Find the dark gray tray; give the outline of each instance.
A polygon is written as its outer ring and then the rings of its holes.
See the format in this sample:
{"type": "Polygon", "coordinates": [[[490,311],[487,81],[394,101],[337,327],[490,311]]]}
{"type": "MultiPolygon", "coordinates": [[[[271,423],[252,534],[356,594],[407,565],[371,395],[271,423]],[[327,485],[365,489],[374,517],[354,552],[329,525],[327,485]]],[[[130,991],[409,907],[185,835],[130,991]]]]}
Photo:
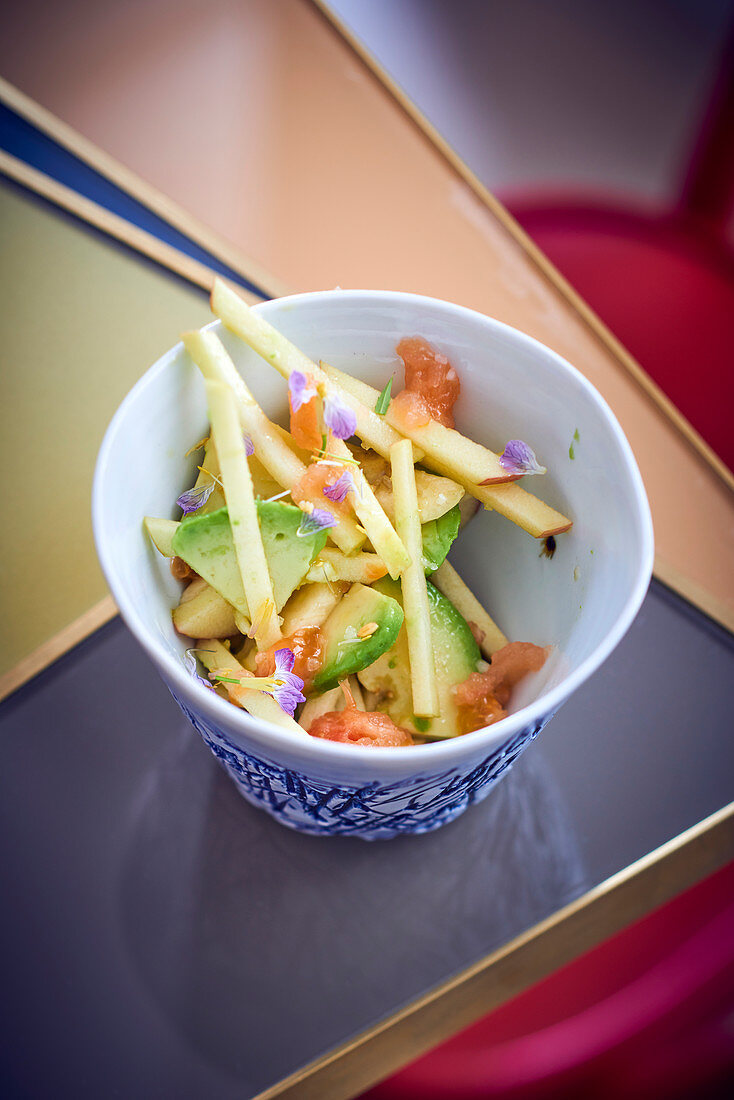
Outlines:
{"type": "Polygon", "coordinates": [[[319,839],[291,833],[245,802],[175,706],[154,670],[119,620],[108,625],[0,707],[4,756],[0,779],[0,844],[3,1019],[0,1062],[1,1096],[166,1097],[245,1100],[504,943],[734,798],[734,639],[654,581],[635,625],[608,663],[563,709],[488,799],[445,828],[427,836],[370,844],[353,839],[319,839]]]}

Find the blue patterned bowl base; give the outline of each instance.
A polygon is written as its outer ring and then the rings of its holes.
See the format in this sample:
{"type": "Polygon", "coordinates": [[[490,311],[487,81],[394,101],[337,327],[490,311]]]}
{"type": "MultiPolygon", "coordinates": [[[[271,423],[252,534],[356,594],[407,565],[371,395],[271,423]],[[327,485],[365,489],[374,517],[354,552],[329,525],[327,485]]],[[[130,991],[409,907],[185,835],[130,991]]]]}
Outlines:
{"type": "Polygon", "coordinates": [[[362,786],[337,785],[311,778],[261,757],[246,752],[229,741],[225,735],[205,721],[172,692],[181,709],[225,768],[248,801],[271,814],[288,827],[314,835],[338,835],[357,836],[367,840],[385,839],[408,834],[418,835],[435,829],[457,817],[469,806],[483,798],[551,718],[550,714],[522,730],[476,765],[464,771],[453,768],[427,775],[415,776],[386,784],[375,781],[362,786]]]}

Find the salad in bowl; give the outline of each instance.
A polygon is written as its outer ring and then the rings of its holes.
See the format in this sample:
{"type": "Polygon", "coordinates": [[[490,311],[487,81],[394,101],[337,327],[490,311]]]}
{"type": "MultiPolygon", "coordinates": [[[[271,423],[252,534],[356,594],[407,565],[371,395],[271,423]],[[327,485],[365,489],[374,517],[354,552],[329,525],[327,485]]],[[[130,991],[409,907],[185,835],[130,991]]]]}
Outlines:
{"type": "Polygon", "coordinates": [[[312,361],[222,281],[216,281],[211,304],[226,326],[283,377],[288,399],[288,424],[275,423],[260,408],[216,333],[205,330],[185,333],[182,344],[205,380],[209,425],[206,436],[192,443],[191,451],[199,455],[196,481],[176,499],[183,518],[145,517],[145,529],[183,587],[172,617],[176,631],[192,640],[187,652],[203,683],[258,718],[320,738],[361,746],[404,747],[460,736],[503,720],[514,686],[544,665],[549,649],[524,640],[509,640],[446,559],[450,547],[481,505],[497,510],[537,539],[552,540],[571,529],[572,521],[516,482],[523,477],[546,474],[528,442],[512,438],[498,455],[455,429],[454,410],[462,382],[450,360],[420,335],[406,335],[395,347],[405,377],[391,376],[381,393],[328,363],[312,361]]]}
{"type": "Polygon", "coordinates": [[[123,618],[155,664],[178,704],[248,799],[291,827],[316,834],[379,838],[434,830],[486,795],[566,699],[598,668],[627,630],[643,599],[652,567],[652,533],[647,499],[629,445],[606,403],[582,375],[547,347],[501,323],[457,305],[401,292],[336,290],[303,294],[250,306],[233,287],[217,279],[211,298],[215,321],[190,333],[148,370],[117,410],[99,453],[93,496],[93,521],[100,560],[123,618]]]}

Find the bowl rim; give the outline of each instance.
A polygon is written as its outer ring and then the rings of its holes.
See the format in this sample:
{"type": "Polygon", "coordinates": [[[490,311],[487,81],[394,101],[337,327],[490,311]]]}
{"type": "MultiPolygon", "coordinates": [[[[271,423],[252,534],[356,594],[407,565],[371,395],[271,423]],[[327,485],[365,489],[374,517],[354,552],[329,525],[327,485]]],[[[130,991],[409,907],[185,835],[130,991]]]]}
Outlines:
{"type": "MultiPolygon", "coordinates": [[[[581,372],[551,348],[518,329],[478,311],[442,299],[400,291],[337,288],[289,295],[257,303],[251,307],[257,312],[276,312],[283,306],[303,305],[336,297],[352,303],[369,300],[370,304],[406,302],[430,306],[452,314],[458,319],[480,321],[496,333],[529,348],[540,349],[562,373],[569,375],[599,409],[617,444],[633,490],[634,517],[639,528],[642,552],[627,598],[611,629],[579,666],[548,691],[499,722],[464,735],[419,745],[386,748],[346,744],[300,734],[255,718],[203,686],[172,655],[136,611],[111,561],[103,523],[104,485],[115,442],[126,421],[128,411],[184,348],[180,340],[150,366],[122,400],[107,428],[97,458],[92,491],[92,522],[98,557],[122,619],[153,662],[161,667],[174,687],[218,729],[230,727],[255,740],[265,753],[284,749],[312,756],[322,766],[348,764],[356,772],[370,772],[375,766],[415,764],[409,771],[419,771],[429,765],[442,766],[458,755],[479,754],[512,739],[520,730],[548,717],[595,672],[617,646],[635,618],[649,586],[654,560],[654,539],[651,513],[641,475],[629,443],[608,403],[581,372]]],[[[215,318],[204,328],[219,330],[223,323],[215,318]]]]}

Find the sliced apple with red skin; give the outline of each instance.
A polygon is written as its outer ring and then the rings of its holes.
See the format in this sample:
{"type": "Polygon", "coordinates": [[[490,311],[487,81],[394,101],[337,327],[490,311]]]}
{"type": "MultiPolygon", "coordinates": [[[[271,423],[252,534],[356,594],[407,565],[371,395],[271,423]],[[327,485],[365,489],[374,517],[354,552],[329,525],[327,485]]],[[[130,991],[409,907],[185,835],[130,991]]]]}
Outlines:
{"type": "Polygon", "coordinates": [[[424,452],[424,464],[429,465],[443,475],[453,479],[476,484],[498,484],[516,481],[520,475],[513,475],[504,470],[497,454],[467,438],[454,429],[448,428],[429,417],[425,423],[419,423],[420,417],[415,416],[413,402],[400,393],[391,403],[386,414],[386,419],[391,426],[418,445],[424,452]]]}

